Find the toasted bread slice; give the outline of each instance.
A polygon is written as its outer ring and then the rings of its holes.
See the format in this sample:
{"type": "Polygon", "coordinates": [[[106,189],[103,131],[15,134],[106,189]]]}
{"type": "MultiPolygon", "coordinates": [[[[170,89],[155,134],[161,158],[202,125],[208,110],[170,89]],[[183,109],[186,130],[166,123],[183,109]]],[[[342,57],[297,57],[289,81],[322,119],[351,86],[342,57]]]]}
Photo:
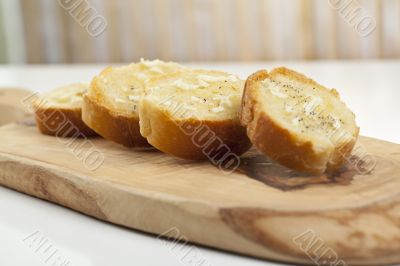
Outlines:
{"type": "Polygon", "coordinates": [[[241,124],[247,127],[247,133],[252,143],[270,158],[292,169],[315,174],[320,174],[326,171],[333,171],[339,168],[351,152],[358,136],[359,130],[355,122],[355,116],[340,99],[337,91],[333,89],[328,89],[301,74],[283,67],[273,70],[269,73],[263,70],[251,75],[246,81],[241,109],[241,124]]]}
{"type": "Polygon", "coordinates": [[[145,138],[141,136],[139,128],[139,122],[138,105],[141,98],[145,92],[146,84],[150,78],[156,77],[186,69],[181,65],[174,63],[168,63],[158,60],[150,61],[140,60],[142,62],[121,67],[108,67],[92,80],[90,87],[84,98],[82,117],[86,124],[104,138],[129,147],[146,147],[150,146],[145,138]]]}
{"type": "Polygon", "coordinates": [[[65,137],[71,137],[79,135],[87,137],[97,135],[94,131],[89,128],[82,120],[81,116],[82,100],[82,96],[88,88],[88,84],[79,83],[61,87],[60,87],[42,95],[33,101],[33,107],[35,114],[36,123],[39,130],[43,134],[60,136],[65,137]]]}
{"type": "Polygon", "coordinates": [[[194,160],[207,158],[214,160],[218,160],[233,154],[237,156],[248,150],[251,145],[247,137],[245,128],[240,125],[238,113],[243,89],[243,82],[233,75],[217,71],[194,70],[168,75],[153,79],[149,82],[146,96],[141,100],[139,109],[141,134],[146,138],[151,145],[164,152],[181,158],[194,160]]]}

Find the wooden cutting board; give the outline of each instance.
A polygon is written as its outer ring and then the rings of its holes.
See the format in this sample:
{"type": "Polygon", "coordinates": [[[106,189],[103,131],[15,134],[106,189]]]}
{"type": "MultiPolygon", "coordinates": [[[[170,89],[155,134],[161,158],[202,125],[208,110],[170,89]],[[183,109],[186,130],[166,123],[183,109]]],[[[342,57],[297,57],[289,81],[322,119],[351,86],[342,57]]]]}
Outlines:
{"type": "Polygon", "coordinates": [[[31,118],[0,127],[0,184],[24,193],[56,203],[102,220],[162,236],[191,242],[266,259],[304,264],[331,265],[370,265],[400,263],[400,145],[364,137],[359,138],[358,148],[347,164],[335,175],[309,176],[291,171],[269,161],[254,149],[242,157],[240,167],[231,173],[224,172],[207,162],[192,162],[176,159],[154,150],[136,151],[98,138],[90,139],[63,139],[39,134],[31,118]]]}

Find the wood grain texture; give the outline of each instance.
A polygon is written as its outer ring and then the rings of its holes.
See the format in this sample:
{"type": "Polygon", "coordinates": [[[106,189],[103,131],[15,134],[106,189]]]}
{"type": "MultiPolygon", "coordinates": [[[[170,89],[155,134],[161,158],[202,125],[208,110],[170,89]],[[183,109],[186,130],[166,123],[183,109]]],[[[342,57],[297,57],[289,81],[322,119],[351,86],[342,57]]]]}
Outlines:
{"type": "Polygon", "coordinates": [[[32,94],[33,93],[29,91],[21,88],[0,88],[0,125],[9,123],[20,120],[31,115],[29,111],[26,107],[27,102],[32,94]],[[26,99],[25,103],[24,103],[23,99],[26,99]]]}
{"type": "Polygon", "coordinates": [[[373,265],[400,262],[400,145],[364,137],[358,143],[377,160],[372,172],[362,174],[356,173],[366,161],[356,154],[335,176],[309,176],[286,169],[269,161],[253,149],[242,157],[241,166],[231,174],[227,174],[206,162],[189,162],[173,158],[154,150],[135,151],[98,138],[88,139],[60,139],[39,134],[32,120],[16,124],[11,124],[0,127],[0,184],[24,193],[56,203],[102,220],[155,234],[178,237],[170,228],[179,229],[179,237],[185,236],[189,241],[221,249],[266,259],[306,264],[316,264],[311,259],[318,260],[321,265],[342,260],[348,265],[373,265]],[[104,162],[95,171],[85,167],[84,159],[90,146],[104,154],[104,162]],[[319,249],[313,243],[322,243],[319,249]],[[334,250],[334,256],[325,250],[334,250]]]}

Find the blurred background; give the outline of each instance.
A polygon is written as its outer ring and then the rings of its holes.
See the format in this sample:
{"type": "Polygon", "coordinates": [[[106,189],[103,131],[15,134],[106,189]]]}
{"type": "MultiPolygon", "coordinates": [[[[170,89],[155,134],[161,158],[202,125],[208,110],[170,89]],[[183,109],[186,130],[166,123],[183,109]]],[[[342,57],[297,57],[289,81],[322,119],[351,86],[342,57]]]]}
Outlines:
{"type": "Polygon", "coordinates": [[[0,0],[0,64],[91,63],[115,63],[136,61],[142,57],[150,59],[157,58],[185,62],[214,61],[310,60],[343,59],[392,59],[400,57],[400,0],[203,0],[0,0]]]}

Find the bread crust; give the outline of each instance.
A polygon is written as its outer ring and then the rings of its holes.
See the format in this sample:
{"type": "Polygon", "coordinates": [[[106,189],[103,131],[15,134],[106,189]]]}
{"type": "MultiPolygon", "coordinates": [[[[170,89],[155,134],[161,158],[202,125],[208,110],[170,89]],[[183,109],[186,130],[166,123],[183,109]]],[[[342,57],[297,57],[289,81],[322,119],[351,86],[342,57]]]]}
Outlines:
{"type": "Polygon", "coordinates": [[[304,83],[308,83],[316,86],[320,86],[318,83],[296,72],[283,68],[279,68],[270,73],[264,70],[258,71],[247,78],[245,85],[242,101],[240,115],[241,124],[247,128],[247,134],[253,144],[261,151],[275,161],[290,168],[300,171],[315,174],[321,174],[327,171],[334,171],[338,169],[348,157],[356,142],[356,138],[353,138],[343,146],[332,150],[315,151],[312,142],[299,139],[298,137],[275,122],[273,118],[263,111],[262,105],[256,91],[259,82],[274,74],[279,73],[287,75],[304,83]]]}
{"type": "Polygon", "coordinates": [[[82,137],[91,137],[98,135],[82,121],[81,114],[81,109],[77,108],[72,109],[68,109],[52,107],[41,107],[34,104],[35,112],[35,118],[37,127],[41,133],[54,136],[71,137],[79,136],[82,137]]]}
{"type": "Polygon", "coordinates": [[[83,121],[92,129],[104,138],[110,140],[128,147],[151,147],[147,140],[141,136],[139,126],[139,118],[136,116],[129,117],[120,115],[105,107],[99,104],[99,101],[91,99],[88,95],[83,95],[82,116],[83,121]]]}
{"type": "Polygon", "coordinates": [[[212,121],[191,119],[175,120],[164,110],[143,99],[141,102],[139,111],[140,115],[141,131],[142,135],[147,138],[149,143],[161,151],[180,158],[192,160],[211,159],[219,159],[227,154],[232,153],[238,156],[247,151],[251,146],[250,140],[247,137],[245,128],[241,126],[238,120],[234,120],[212,121]],[[220,145],[225,146],[219,150],[220,145]]]}

